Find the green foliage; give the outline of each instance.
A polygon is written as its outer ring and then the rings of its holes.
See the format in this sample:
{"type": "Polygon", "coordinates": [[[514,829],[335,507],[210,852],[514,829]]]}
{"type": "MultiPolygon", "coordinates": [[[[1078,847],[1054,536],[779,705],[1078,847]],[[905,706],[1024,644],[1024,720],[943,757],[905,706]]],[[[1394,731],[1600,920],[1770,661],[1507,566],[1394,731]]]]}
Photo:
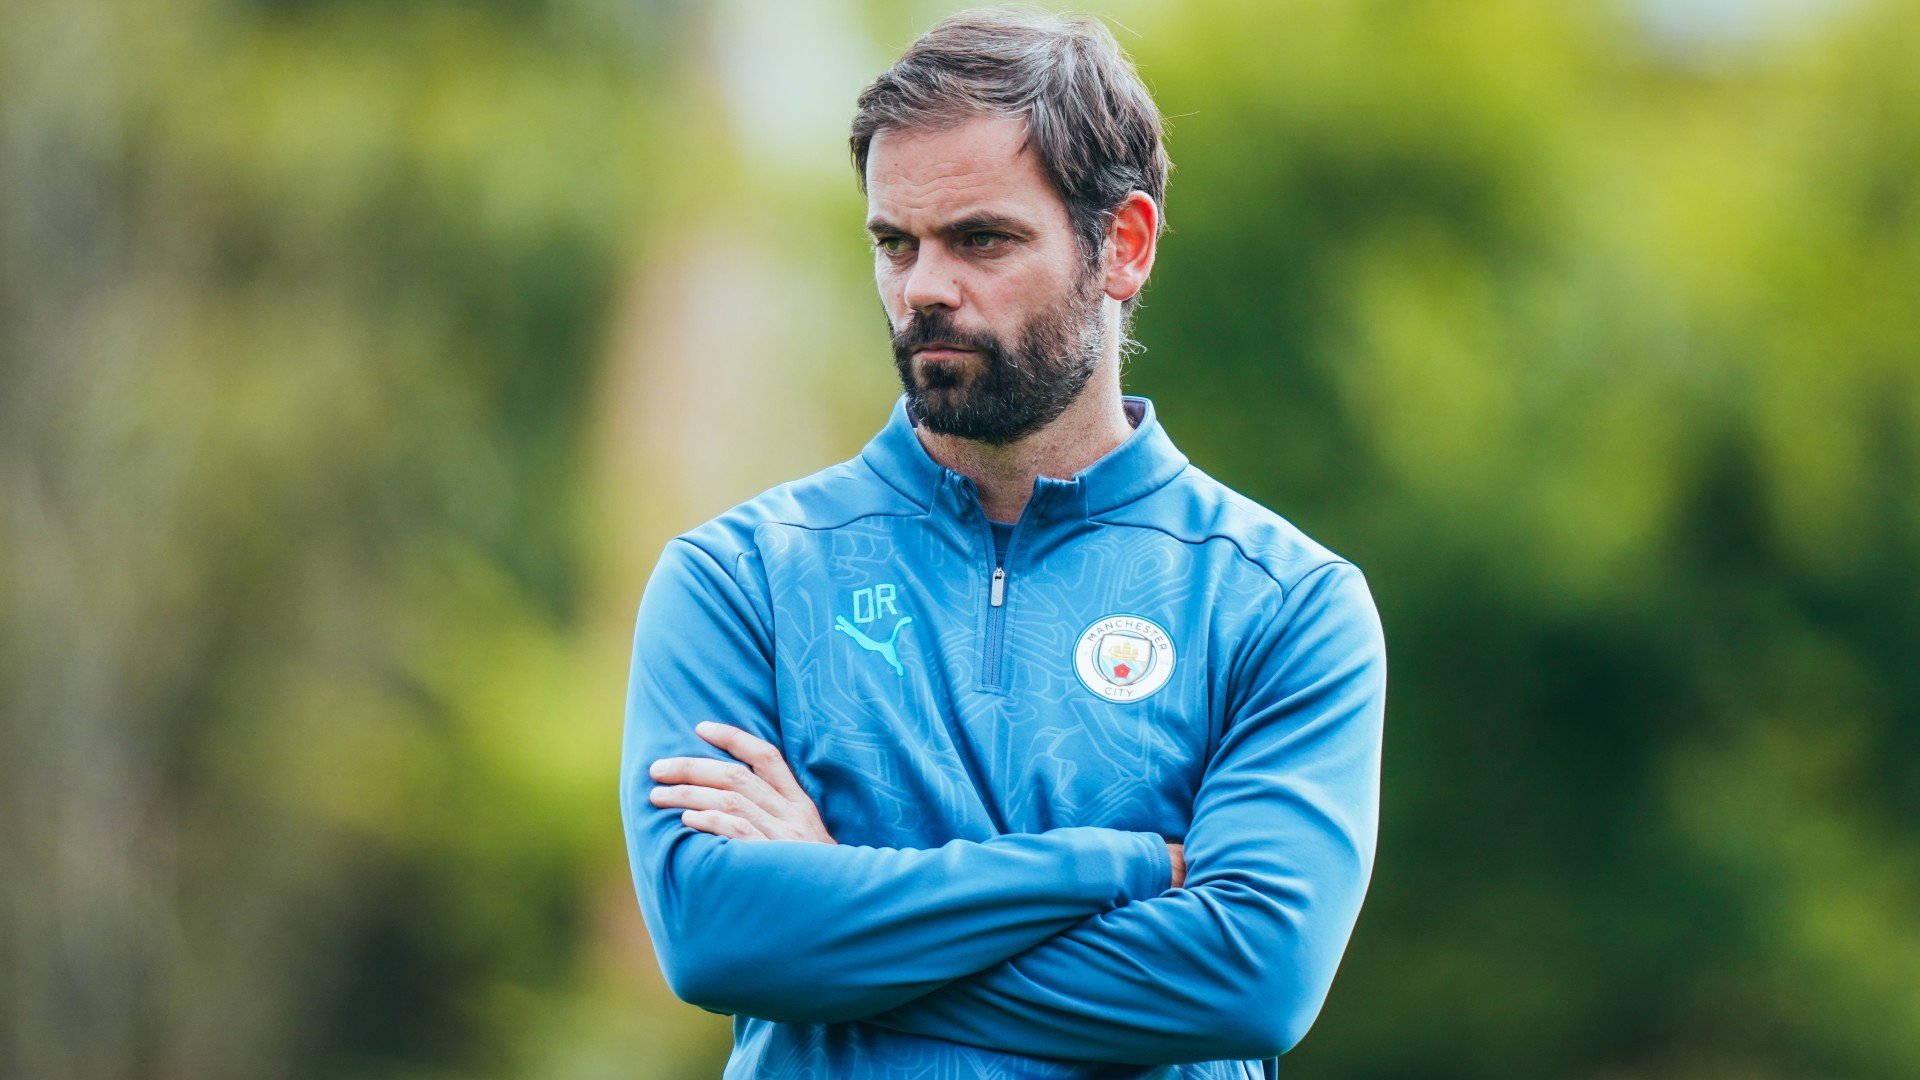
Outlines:
{"type": "Polygon", "coordinates": [[[1920,376],[1909,309],[1916,292],[1915,160],[1904,116],[1920,91],[1891,42],[1912,42],[1912,15],[1889,7],[1736,69],[1699,74],[1647,50],[1612,13],[1520,5],[1299,5],[1258,23],[1229,7],[1144,33],[1143,57],[1176,121],[1171,236],[1139,332],[1153,351],[1135,372],[1195,459],[1360,562],[1379,596],[1395,660],[1381,864],[1367,912],[1320,1027],[1291,1061],[1297,1075],[1909,1075],[1920,1069],[1920,881],[1910,841],[1918,783],[1910,718],[1920,713],[1915,462],[1920,461],[1920,376]]]}
{"type": "Polygon", "coordinates": [[[3,833],[32,886],[9,894],[8,1075],[395,1075],[417,1068],[515,1076],[532,1068],[557,1002],[592,1006],[603,985],[577,944],[609,889],[626,890],[610,782],[618,656],[582,643],[576,510],[584,412],[621,259],[632,258],[636,212],[656,185],[647,150],[665,132],[644,106],[660,78],[644,26],[585,8],[516,13],[449,6],[294,5],[251,8],[125,5],[35,14],[52,53],[91,55],[113,82],[14,50],[6,67],[10,119],[34,141],[5,196],[17,225],[9,241],[6,491],[11,606],[5,677],[18,709],[1,766],[18,801],[3,833]]]}
{"type": "MultiPolygon", "coordinates": [[[[660,540],[769,483],[845,457],[878,425],[891,388],[840,143],[853,86],[926,20],[875,3],[847,12],[567,0],[485,2],[40,3],[14,9],[0,68],[0,438],[0,860],[0,1072],[23,1076],[576,1077],[717,1074],[727,1024],[673,1001],[654,972],[625,868],[612,782],[628,619],[660,540]]],[[[1123,12],[1127,41],[1172,120],[1170,220],[1129,376],[1197,464],[1282,513],[1366,569],[1386,620],[1393,666],[1382,846],[1369,904],[1319,1026],[1286,1064],[1293,1076],[1907,1077],[1920,1066],[1920,499],[1920,18],[1909,5],[1863,3],[1762,34],[1675,34],[1671,3],[1204,2],[1123,12]]]]}

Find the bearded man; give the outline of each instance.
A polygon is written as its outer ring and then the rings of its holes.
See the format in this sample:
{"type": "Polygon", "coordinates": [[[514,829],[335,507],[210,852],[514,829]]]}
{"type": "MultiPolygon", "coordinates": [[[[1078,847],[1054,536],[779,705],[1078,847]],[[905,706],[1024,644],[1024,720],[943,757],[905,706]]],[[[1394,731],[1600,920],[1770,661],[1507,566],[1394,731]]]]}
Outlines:
{"type": "Polygon", "coordinates": [[[1361,904],[1374,853],[1385,672],[1380,627],[1360,572],[1279,518],[1191,467],[1156,421],[1150,402],[1121,395],[1120,361],[1131,310],[1154,262],[1167,169],[1158,110],[1110,35],[1093,21],[989,12],[943,21],[860,95],[852,140],[903,397],[860,457],[768,492],[669,543],[640,603],[619,790],[637,891],[668,984],[685,1000],[735,1017],[729,1077],[1241,1077],[1268,1074],[1318,1014],[1361,904]]]}

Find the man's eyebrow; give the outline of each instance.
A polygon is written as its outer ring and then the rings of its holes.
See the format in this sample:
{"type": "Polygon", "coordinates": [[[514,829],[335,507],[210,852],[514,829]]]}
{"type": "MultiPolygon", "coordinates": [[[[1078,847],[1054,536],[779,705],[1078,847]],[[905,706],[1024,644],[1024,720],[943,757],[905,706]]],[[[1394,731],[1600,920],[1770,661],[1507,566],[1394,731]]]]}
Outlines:
{"type": "MultiPolygon", "coordinates": [[[[982,232],[1004,232],[1024,235],[1032,231],[1024,222],[1016,218],[990,213],[980,213],[959,219],[936,229],[937,234],[948,235],[982,232]]],[[[873,218],[866,223],[865,230],[872,235],[890,234],[907,235],[907,230],[881,218],[873,218]]]]}
{"type": "Polygon", "coordinates": [[[1030,231],[1023,222],[1015,218],[992,214],[977,214],[956,221],[945,226],[942,231],[949,234],[959,234],[979,232],[1000,232],[1024,234],[1030,231]]]}

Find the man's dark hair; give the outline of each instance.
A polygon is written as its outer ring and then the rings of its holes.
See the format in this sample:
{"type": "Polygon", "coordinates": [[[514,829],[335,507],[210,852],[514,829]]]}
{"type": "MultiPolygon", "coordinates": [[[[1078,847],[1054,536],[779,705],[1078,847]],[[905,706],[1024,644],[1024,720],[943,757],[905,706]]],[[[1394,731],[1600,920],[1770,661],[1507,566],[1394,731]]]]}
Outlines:
{"type": "Polygon", "coordinates": [[[1067,205],[1080,253],[1090,262],[1099,257],[1110,218],[1131,191],[1146,192],[1161,210],[1170,165],[1162,143],[1162,117],[1132,64],[1103,23],[1091,18],[1035,14],[1009,9],[984,9],[958,14],[940,22],[859,95],[849,143],[862,191],[872,138],[884,130],[941,130],[984,115],[1025,119],[1027,142],[1067,205]]]}

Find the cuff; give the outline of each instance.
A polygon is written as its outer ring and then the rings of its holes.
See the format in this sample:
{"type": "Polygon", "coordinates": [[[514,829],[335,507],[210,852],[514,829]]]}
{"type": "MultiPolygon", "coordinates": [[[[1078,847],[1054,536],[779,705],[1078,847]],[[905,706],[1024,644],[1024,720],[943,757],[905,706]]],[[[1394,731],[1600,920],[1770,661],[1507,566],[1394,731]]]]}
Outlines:
{"type": "Polygon", "coordinates": [[[1144,841],[1148,851],[1148,857],[1140,865],[1140,872],[1134,880],[1137,890],[1129,889],[1129,900],[1138,900],[1159,896],[1172,888],[1172,863],[1167,840],[1157,833],[1135,833],[1144,841]]]}

